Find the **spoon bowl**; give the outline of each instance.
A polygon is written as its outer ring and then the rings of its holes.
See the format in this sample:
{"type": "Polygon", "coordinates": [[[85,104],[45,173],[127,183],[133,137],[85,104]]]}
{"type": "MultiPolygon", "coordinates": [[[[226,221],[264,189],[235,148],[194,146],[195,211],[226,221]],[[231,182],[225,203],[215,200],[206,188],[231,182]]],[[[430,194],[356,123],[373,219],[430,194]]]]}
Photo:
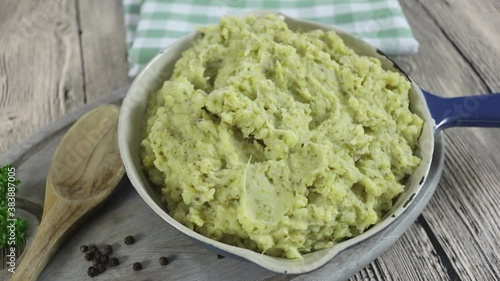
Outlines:
{"type": "Polygon", "coordinates": [[[59,197],[73,201],[84,201],[90,199],[94,200],[108,195],[111,190],[107,187],[121,178],[120,174],[116,172],[116,167],[121,166],[121,159],[118,152],[116,127],[118,118],[118,107],[114,106],[105,106],[96,109],[75,123],[72,129],[65,136],[56,150],[49,170],[48,179],[59,197]]]}
{"type": "Polygon", "coordinates": [[[20,258],[20,263],[10,281],[23,281],[36,280],[49,260],[68,236],[73,231],[99,206],[112,194],[124,173],[124,168],[121,161],[117,144],[117,127],[119,108],[114,105],[106,105],[92,110],[75,123],[62,139],[53,157],[46,182],[46,191],[42,219],[38,230],[29,248],[20,258]]]}

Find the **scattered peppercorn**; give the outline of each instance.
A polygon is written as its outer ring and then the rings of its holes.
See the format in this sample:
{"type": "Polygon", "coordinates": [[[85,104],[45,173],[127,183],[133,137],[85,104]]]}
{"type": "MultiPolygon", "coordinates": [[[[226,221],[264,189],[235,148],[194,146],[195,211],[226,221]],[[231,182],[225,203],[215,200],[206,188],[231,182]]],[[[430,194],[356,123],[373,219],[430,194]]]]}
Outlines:
{"type": "Polygon", "coordinates": [[[133,236],[128,236],[125,238],[125,242],[124,240],[125,244],[127,244],[128,245],[136,243],[135,242],[135,240],[133,236]]]}
{"type": "Polygon", "coordinates": [[[133,269],[136,271],[138,271],[142,269],[142,264],[138,262],[137,262],[133,264],[133,269]]]}
{"type": "Polygon", "coordinates": [[[217,258],[220,259],[226,258],[225,257],[225,256],[218,254],[217,253],[217,258]]]}
{"type": "Polygon", "coordinates": [[[110,246],[112,245],[106,245],[104,248],[103,252],[108,255],[110,255],[113,251],[112,247],[110,246]]]}
{"type": "Polygon", "coordinates": [[[97,266],[97,270],[101,273],[105,271],[106,269],[104,265],[102,264],[100,264],[97,266]]]}
{"type": "Polygon", "coordinates": [[[100,259],[100,263],[103,264],[107,264],[109,261],[109,256],[105,254],[101,256],[100,259]]]}
{"type": "Polygon", "coordinates": [[[110,265],[110,267],[114,267],[119,265],[119,261],[118,258],[114,257],[116,258],[111,258],[109,263],[110,265]]]}
{"type": "Polygon", "coordinates": [[[94,277],[97,276],[98,272],[97,268],[93,266],[92,266],[90,267],[89,267],[87,272],[90,277],[94,277]]]}
{"type": "Polygon", "coordinates": [[[101,262],[97,259],[93,259],[92,261],[92,265],[94,266],[98,266],[100,263],[101,262]]]}
{"type": "Polygon", "coordinates": [[[92,246],[89,247],[89,249],[90,253],[94,253],[98,250],[97,247],[92,245],[92,246]]]}
{"type": "Polygon", "coordinates": [[[94,255],[96,259],[100,259],[100,258],[102,255],[103,254],[99,251],[96,251],[94,254],[94,255]]]}
{"type": "Polygon", "coordinates": [[[160,257],[159,262],[160,264],[164,266],[167,265],[168,265],[169,262],[167,258],[165,257],[160,257]]]}
{"type": "Polygon", "coordinates": [[[87,253],[86,253],[84,257],[86,259],[84,260],[91,261],[93,258],[94,260],[94,254],[93,254],[89,252],[87,253]]]}
{"type": "Polygon", "coordinates": [[[83,244],[80,248],[80,251],[84,253],[88,252],[89,250],[88,246],[84,245],[83,244]]]}

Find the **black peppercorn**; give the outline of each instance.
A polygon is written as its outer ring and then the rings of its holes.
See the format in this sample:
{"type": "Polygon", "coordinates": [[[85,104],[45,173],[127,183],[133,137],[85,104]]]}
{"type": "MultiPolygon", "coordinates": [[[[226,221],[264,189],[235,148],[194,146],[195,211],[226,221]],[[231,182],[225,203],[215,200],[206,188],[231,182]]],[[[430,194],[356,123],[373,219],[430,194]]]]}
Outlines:
{"type": "Polygon", "coordinates": [[[133,264],[133,269],[136,271],[138,271],[142,269],[142,264],[138,262],[137,262],[133,264]]]}
{"type": "Polygon", "coordinates": [[[100,258],[102,255],[103,254],[99,251],[96,251],[94,254],[94,255],[96,259],[100,259],[100,258]]]}
{"type": "Polygon", "coordinates": [[[106,245],[104,248],[103,252],[108,255],[110,255],[113,251],[112,247],[110,246],[112,245],[106,245]]]}
{"type": "Polygon", "coordinates": [[[100,264],[97,266],[97,270],[101,273],[105,271],[106,269],[104,265],[102,264],[100,264]]]}
{"type": "Polygon", "coordinates": [[[87,273],[90,277],[94,277],[97,276],[98,272],[98,269],[96,267],[92,266],[88,268],[87,273]]]}
{"type": "Polygon", "coordinates": [[[160,264],[164,266],[167,265],[168,265],[169,262],[167,258],[165,257],[160,257],[159,262],[160,264]]]}
{"type": "Polygon", "coordinates": [[[99,259],[93,259],[92,261],[92,265],[95,266],[99,265],[100,263],[99,259]]]}
{"type": "Polygon", "coordinates": [[[119,265],[119,260],[116,258],[111,258],[109,263],[110,267],[114,267],[119,265]]]}
{"type": "Polygon", "coordinates": [[[128,245],[136,243],[135,242],[135,240],[133,236],[128,236],[125,238],[125,242],[124,240],[125,244],[127,244],[128,245]]]}
{"type": "Polygon", "coordinates": [[[89,250],[88,246],[84,245],[80,246],[80,251],[84,253],[88,252],[89,250]]]}
{"type": "Polygon", "coordinates": [[[89,252],[91,253],[95,253],[97,251],[97,247],[92,245],[92,246],[89,247],[89,252]]]}
{"type": "Polygon", "coordinates": [[[84,257],[86,259],[84,260],[91,261],[93,258],[94,260],[94,254],[93,254],[89,252],[90,253],[86,253],[84,257]]]}
{"type": "Polygon", "coordinates": [[[109,256],[105,254],[104,254],[102,255],[101,255],[100,259],[100,263],[103,264],[107,264],[109,261],[109,256]]]}

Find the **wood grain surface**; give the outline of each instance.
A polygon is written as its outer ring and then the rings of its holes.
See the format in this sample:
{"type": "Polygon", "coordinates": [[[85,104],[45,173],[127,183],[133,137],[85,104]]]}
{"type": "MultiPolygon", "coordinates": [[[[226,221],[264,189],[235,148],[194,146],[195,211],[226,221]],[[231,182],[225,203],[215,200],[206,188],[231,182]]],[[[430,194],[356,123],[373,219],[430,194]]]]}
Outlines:
{"type": "MultiPolygon", "coordinates": [[[[0,153],[5,152],[20,140],[72,109],[127,83],[126,53],[121,0],[42,0],[0,1],[0,98],[0,153]]],[[[460,129],[446,130],[447,155],[443,177],[437,191],[423,214],[401,239],[383,255],[350,279],[359,281],[390,280],[500,280],[500,212],[498,207],[500,193],[500,129],[460,129]]],[[[418,55],[394,58],[421,87],[442,96],[457,96],[500,91],[500,0],[401,0],[402,5],[420,46],[418,55]]],[[[301,277],[270,277],[270,280],[306,280],[301,277]]]]}
{"type": "Polygon", "coordinates": [[[123,16],[123,9],[121,0],[77,0],[79,16],[80,40],[84,73],[85,88],[85,93],[87,100],[92,100],[128,84],[128,77],[127,46],[123,43],[126,34],[123,16]]]}
{"type": "Polygon", "coordinates": [[[0,153],[5,151],[16,143],[68,111],[84,103],[85,98],[81,56],[75,6],[74,1],[0,1],[0,63],[0,153]]]}
{"type": "Polygon", "coordinates": [[[125,33],[121,0],[26,0],[12,1],[0,1],[0,68],[0,153],[4,153],[15,144],[60,116],[97,97],[128,84],[126,55],[125,33]]]}

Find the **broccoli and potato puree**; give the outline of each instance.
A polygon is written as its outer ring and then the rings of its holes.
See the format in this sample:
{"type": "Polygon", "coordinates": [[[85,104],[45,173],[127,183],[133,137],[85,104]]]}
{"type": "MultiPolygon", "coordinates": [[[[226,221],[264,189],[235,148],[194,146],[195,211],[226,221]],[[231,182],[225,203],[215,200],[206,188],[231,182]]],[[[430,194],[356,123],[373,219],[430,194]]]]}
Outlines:
{"type": "Polygon", "coordinates": [[[421,161],[414,153],[424,121],[409,110],[409,81],[399,73],[383,70],[378,59],[358,55],[346,45],[334,31],[293,32],[281,18],[270,15],[258,18],[223,17],[217,26],[203,27],[199,31],[202,35],[177,61],[172,75],[157,92],[150,93],[141,147],[143,164],[152,182],[160,187],[170,215],[186,226],[210,238],[277,257],[300,258],[302,254],[327,247],[359,234],[378,222],[392,206],[393,201],[404,189],[404,178],[413,173],[421,161]]]}

